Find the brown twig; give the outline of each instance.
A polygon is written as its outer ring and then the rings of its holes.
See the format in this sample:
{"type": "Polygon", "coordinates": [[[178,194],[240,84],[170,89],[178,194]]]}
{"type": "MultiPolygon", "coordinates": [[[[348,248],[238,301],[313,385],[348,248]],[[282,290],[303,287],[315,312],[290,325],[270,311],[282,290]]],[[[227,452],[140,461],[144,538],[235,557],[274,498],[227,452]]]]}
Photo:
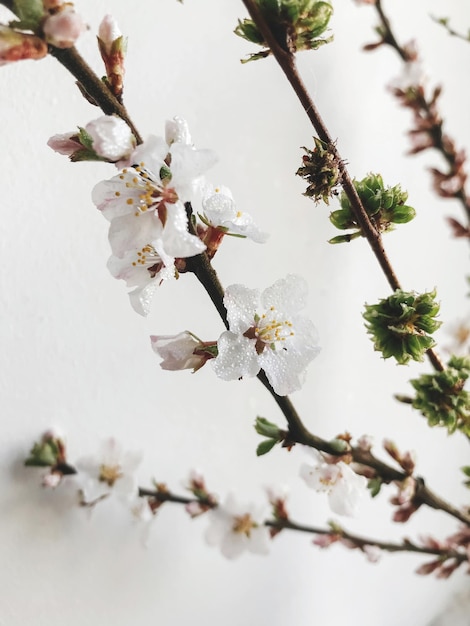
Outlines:
{"type": "MultiPolygon", "coordinates": [[[[277,531],[288,530],[310,534],[337,537],[350,542],[351,546],[362,549],[366,547],[375,547],[391,553],[408,552],[437,556],[443,560],[453,559],[459,564],[468,561],[468,555],[463,551],[441,548],[442,549],[416,545],[407,539],[400,543],[386,542],[356,535],[345,530],[335,524],[329,528],[324,528],[301,524],[294,522],[289,519],[265,519],[264,525],[277,531]]],[[[215,499],[180,496],[165,490],[139,488],[139,497],[149,498],[161,503],[169,502],[184,505],[196,503],[208,509],[216,509],[219,505],[215,499]]]]}

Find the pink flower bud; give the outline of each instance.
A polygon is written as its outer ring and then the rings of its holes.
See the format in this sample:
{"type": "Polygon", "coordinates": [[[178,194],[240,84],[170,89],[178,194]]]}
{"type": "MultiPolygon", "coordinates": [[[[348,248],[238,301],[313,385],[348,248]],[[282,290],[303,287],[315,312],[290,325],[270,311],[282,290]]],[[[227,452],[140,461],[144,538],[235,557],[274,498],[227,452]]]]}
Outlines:
{"type": "Polygon", "coordinates": [[[59,48],[69,48],[73,46],[78,38],[87,28],[81,17],[72,7],[63,5],[63,9],[56,13],[47,17],[43,25],[43,31],[47,41],[52,45],[59,48]]]}
{"type": "Polygon", "coordinates": [[[122,34],[115,19],[111,15],[107,14],[102,20],[99,27],[98,36],[104,46],[104,49],[107,55],[111,54],[112,45],[115,40],[119,38],[122,34]]]}

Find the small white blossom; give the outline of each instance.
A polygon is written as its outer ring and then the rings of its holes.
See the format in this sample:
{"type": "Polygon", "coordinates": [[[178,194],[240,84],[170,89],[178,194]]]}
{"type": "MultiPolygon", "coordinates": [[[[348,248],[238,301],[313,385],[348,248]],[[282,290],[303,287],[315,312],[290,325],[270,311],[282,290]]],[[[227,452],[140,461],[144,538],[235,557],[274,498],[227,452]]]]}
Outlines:
{"type": "Polygon", "coordinates": [[[354,517],[356,514],[361,502],[367,493],[367,479],[363,476],[357,474],[352,470],[350,466],[342,461],[334,464],[329,464],[323,461],[319,455],[317,465],[312,465],[305,463],[301,465],[300,474],[308,486],[318,491],[327,492],[329,497],[329,504],[332,511],[340,515],[354,517]]]}
{"type": "Polygon", "coordinates": [[[195,372],[207,360],[204,356],[194,354],[194,350],[201,346],[201,342],[191,333],[186,330],[176,335],[150,336],[152,348],[162,359],[160,366],[164,369],[173,371],[187,369],[193,369],[195,372]]]}
{"type": "Polygon", "coordinates": [[[211,185],[207,185],[203,191],[202,204],[204,216],[207,222],[214,227],[218,227],[229,233],[237,234],[251,239],[257,243],[264,243],[268,238],[268,234],[260,231],[249,214],[238,210],[234,202],[231,191],[227,187],[221,186],[215,187],[211,185]]]}
{"type": "Polygon", "coordinates": [[[113,493],[121,497],[128,499],[136,495],[137,491],[134,474],[142,459],[142,453],[124,451],[120,443],[111,438],[103,442],[97,455],[82,458],[76,463],[79,471],[79,479],[84,502],[91,504],[113,493]]]}
{"type": "Polygon", "coordinates": [[[286,395],[300,388],[304,380],[306,367],[319,351],[316,329],[308,319],[299,314],[300,309],[305,308],[307,288],[305,281],[299,276],[289,275],[263,291],[249,289],[241,285],[233,285],[227,288],[224,300],[230,329],[222,334],[218,341],[218,355],[213,362],[215,373],[224,380],[233,380],[245,377],[255,377],[262,368],[277,395],[286,395]]]}
{"type": "Polygon", "coordinates": [[[178,119],[175,123],[174,137],[170,146],[163,138],[152,137],[133,152],[129,162],[137,164],[123,170],[116,176],[95,186],[93,193],[93,201],[110,222],[109,239],[113,253],[108,266],[113,276],[126,280],[128,286],[137,288],[130,294],[132,306],[144,316],[148,313],[152,296],[162,281],[175,277],[174,259],[191,257],[205,250],[205,245],[198,237],[188,232],[188,223],[184,202],[190,201],[203,172],[215,162],[215,155],[210,150],[197,150],[182,141],[187,139],[184,122],[178,119]]]}
{"type": "Polygon", "coordinates": [[[224,504],[209,511],[206,515],[211,523],[205,534],[205,539],[210,546],[219,546],[223,555],[229,559],[234,559],[241,555],[245,550],[257,554],[268,554],[270,538],[268,527],[264,526],[265,514],[264,508],[255,507],[251,505],[244,506],[237,503],[234,497],[230,494],[224,504]]]}

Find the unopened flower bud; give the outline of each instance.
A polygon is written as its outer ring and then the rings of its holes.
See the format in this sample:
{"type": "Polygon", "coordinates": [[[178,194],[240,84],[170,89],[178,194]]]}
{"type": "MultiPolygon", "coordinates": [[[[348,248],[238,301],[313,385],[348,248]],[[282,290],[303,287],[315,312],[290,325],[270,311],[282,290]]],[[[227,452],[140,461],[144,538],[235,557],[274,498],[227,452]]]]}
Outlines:
{"type": "Polygon", "coordinates": [[[44,34],[48,43],[58,48],[69,48],[73,46],[79,37],[87,28],[81,16],[69,5],[62,5],[62,7],[58,12],[48,16],[44,22],[43,27],[44,34]]]}
{"type": "Polygon", "coordinates": [[[115,19],[110,15],[106,15],[103,19],[99,27],[98,36],[98,44],[101,56],[105,65],[106,71],[106,78],[108,86],[112,92],[119,100],[122,95],[124,74],[125,73],[124,62],[127,46],[127,39],[123,37],[115,19]]]}
{"type": "Polygon", "coordinates": [[[0,65],[22,60],[31,59],[37,60],[43,58],[47,55],[47,46],[44,41],[34,35],[17,32],[11,29],[6,26],[0,25],[0,65]]]}

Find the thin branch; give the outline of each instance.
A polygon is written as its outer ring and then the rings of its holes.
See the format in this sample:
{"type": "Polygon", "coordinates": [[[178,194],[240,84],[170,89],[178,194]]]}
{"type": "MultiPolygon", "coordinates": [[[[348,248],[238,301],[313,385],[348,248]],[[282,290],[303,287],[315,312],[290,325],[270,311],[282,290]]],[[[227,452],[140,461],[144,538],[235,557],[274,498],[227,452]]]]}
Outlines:
{"type": "MultiPolygon", "coordinates": [[[[264,521],[264,525],[277,531],[288,530],[310,534],[337,537],[348,541],[356,547],[361,548],[368,546],[376,547],[381,550],[393,553],[400,552],[409,552],[436,556],[444,560],[452,559],[460,564],[468,560],[468,555],[461,551],[442,548],[442,549],[419,546],[406,539],[401,543],[386,542],[356,535],[341,528],[335,524],[329,528],[324,528],[301,524],[294,522],[289,519],[270,519],[264,521]]],[[[218,507],[218,503],[211,499],[180,496],[167,491],[139,488],[139,497],[149,498],[161,503],[168,502],[183,505],[197,503],[208,509],[214,509],[218,507]]]]}
{"type": "Polygon", "coordinates": [[[128,114],[126,109],[117,99],[104,83],[95,73],[84,60],[78,52],[75,47],[65,49],[61,49],[50,46],[49,51],[76,79],[79,84],[96,104],[99,106],[106,115],[117,115],[126,122],[134,135],[138,144],[142,144],[142,138],[128,114]]]}
{"type": "MultiPolygon", "coordinates": [[[[344,162],[325,125],[298,72],[294,55],[280,44],[271,30],[255,0],[242,0],[252,19],[257,26],[275,58],[295,92],[307,115],[321,140],[330,146],[334,152],[340,165],[342,177],[342,187],[351,204],[351,207],[363,234],[367,240],[392,290],[401,289],[401,285],[389,260],[382,243],[382,238],[371,221],[359,197],[344,162]]],[[[427,351],[427,355],[436,371],[444,371],[444,366],[437,354],[431,349],[427,351]]]]}
{"type": "MultiPolygon", "coordinates": [[[[452,172],[462,169],[462,164],[458,163],[459,155],[455,149],[453,140],[443,132],[443,120],[436,110],[436,103],[434,98],[429,100],[423,95],[417,99],[425,120],[430,122],[428,131],[433,141],[433,147],[443,156],[452,172]]],[[[392,29],[390,21],[384,11],[381,0],[376,0],[375,7],[380,20],[381,26],[382,42],[388,45],[395,50],[402,60],[406,63],[414,59],[406,47],[399,43],[392,29]]],[[[462,183],[462,187],[451,196],[459,200],[465,212],[468,221],[470,221],[470,200],[462,183]]],[[[466,174],[462,177],[465,181],[466,174]]]]}

